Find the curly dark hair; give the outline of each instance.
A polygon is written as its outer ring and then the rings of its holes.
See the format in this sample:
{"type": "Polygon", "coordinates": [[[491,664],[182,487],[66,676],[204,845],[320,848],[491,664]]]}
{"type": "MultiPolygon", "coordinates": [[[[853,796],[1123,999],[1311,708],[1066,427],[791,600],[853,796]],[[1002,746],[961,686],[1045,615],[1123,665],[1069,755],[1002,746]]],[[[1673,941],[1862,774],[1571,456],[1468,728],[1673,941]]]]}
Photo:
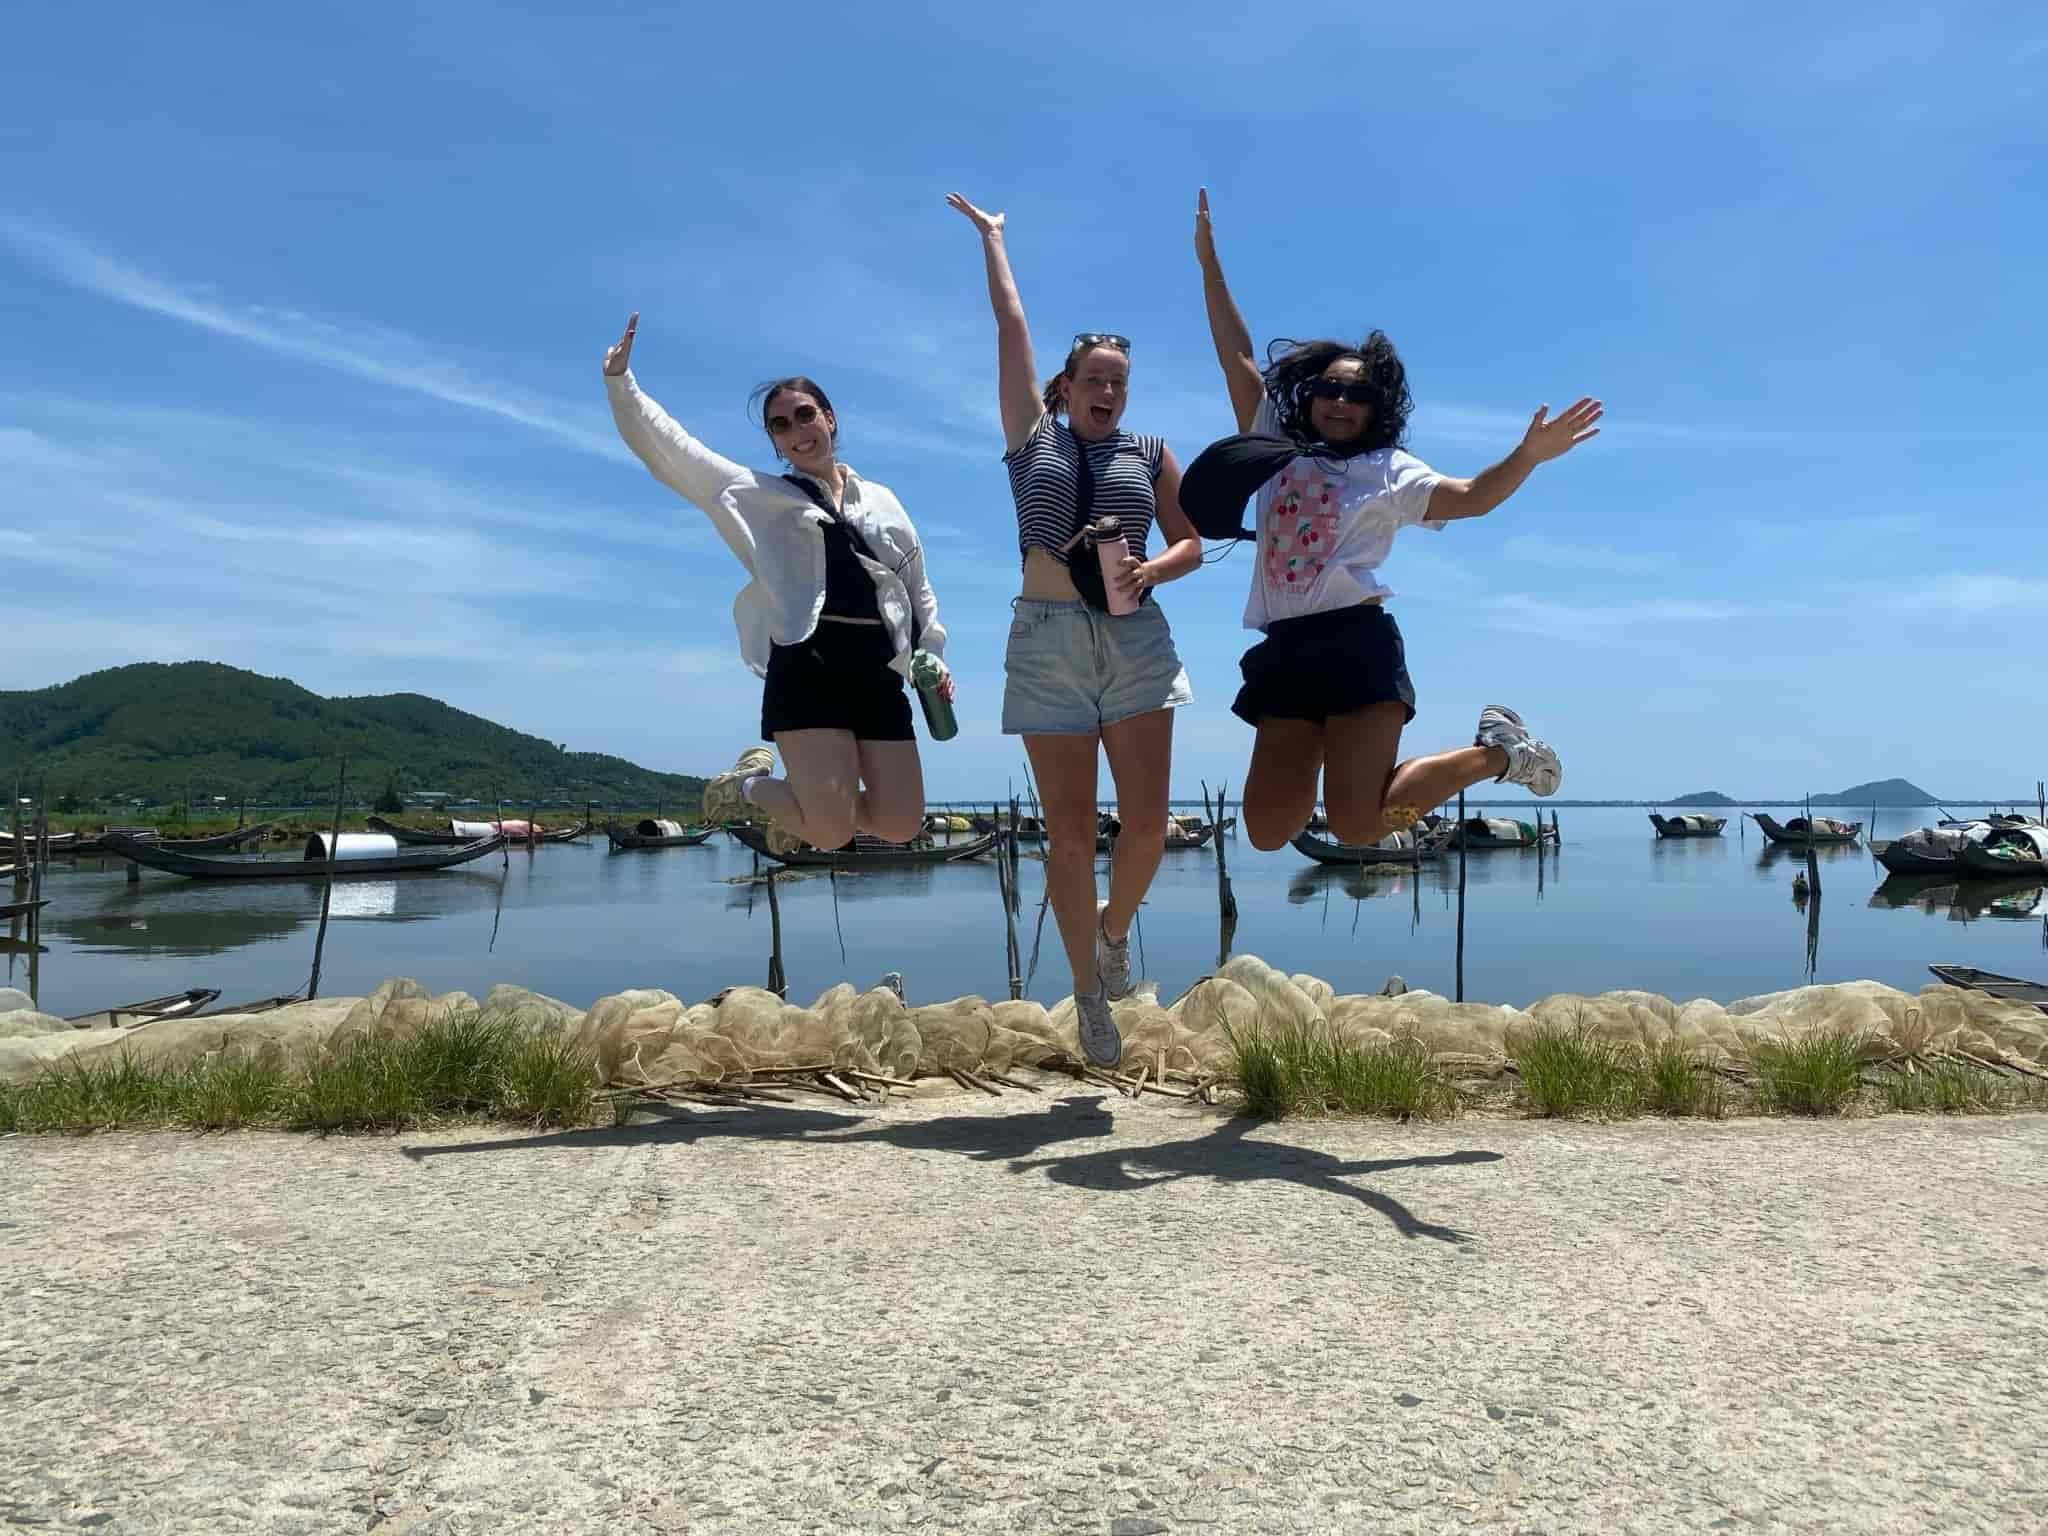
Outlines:
{"type": "Polygon", "coordinates": [[[1349,456],[1402,445],[1414,403],[1407,384],[1405,368],[1389,338],[1375,329],[1356,347],[1330,338],[1303,342],[1280,337],[1269,344],[1264,380],[1266,392],[1274,405],[1284,433],[1306,449],[1334,449],[1349,456]],[[1365,431],[1357,438],[1337,445],[1324,442],[1310,422],[1308,387],[1334,360],[1355,357],[1363,366],[1363,381],[1374,390],[1365,431]]]}

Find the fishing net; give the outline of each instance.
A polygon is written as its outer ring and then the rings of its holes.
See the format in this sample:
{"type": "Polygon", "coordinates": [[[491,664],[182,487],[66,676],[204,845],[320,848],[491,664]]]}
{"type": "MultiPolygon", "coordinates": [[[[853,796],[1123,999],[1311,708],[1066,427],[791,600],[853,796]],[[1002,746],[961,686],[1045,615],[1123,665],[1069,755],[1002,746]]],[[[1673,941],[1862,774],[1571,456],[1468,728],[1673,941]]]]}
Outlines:
{"type": "MultiPolygon", "coordinates": [[[[1,999],[0,1077],[20,1081],[60,1058],[107,1063],[125,1052],[147,1064],[176,1068],[212,1059],[291,1060],[367,1038],[404,1039],[451,1013],[473,1009],[588,1051],[604,1086],[713,1085],[771,1069],[845,1069],[904,1081],[961,1071],[989,1074],[1080,1060],[1071,997],[1054,1006],[970,996],[911,1006],[888,988],[833,987],[805,1007],[748,986],[693,1004],[656,988],[608,995],[586,1010],[518,988],[498,987],[480,1001],[461,991],[436,995],[401,977],[363,998],[327,999],[266,1012],[168,1020],[132,1030],[78,1029],[24,1007],[19,993],[1,999]]],[[[1395,996],[1340,994],[1319,977],[1286,974],[1244,954],[1164,1006],[1148,989],[1113,1006],[1128,1071],[1222,1078],[1230,1073],[1236,1038],[1255,1030],[1310,1030],[1360,1047],[1416,1040],[1440,1060],[1497,1072],[1515,1055],[1517,1041],[1533,1029],[1575,1032],[1646,1050],[1675,1042],[1709,1060],[1743,1064],[1756,1043],[1844,1032],[1860,1038],[1867,1059],[1951,1052],[2026,1069],[2048,1068],[2048,1017],[2024,1004],[1937,984],[1911,995],[1868,980],[1798,988],[1721,1003],[1703,998],[1682,1002],[1644,991],[1550,995],[1522,1009],[1410,991],[1395,996]]]]}

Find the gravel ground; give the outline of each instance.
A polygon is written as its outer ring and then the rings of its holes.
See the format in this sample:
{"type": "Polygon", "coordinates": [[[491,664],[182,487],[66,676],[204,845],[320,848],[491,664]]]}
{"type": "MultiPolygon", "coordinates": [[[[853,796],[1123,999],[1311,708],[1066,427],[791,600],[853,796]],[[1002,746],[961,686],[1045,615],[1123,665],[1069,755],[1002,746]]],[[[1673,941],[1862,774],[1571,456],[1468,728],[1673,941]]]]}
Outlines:
{"type": "Polygon", "coordinates": [[[1064,1090],[953,1098],[876,1109],[677,1110],[621,1130],[524,1136],[472,1130],[371,1139],[156,1134],[0,1141],[0,1520],[121,1532],[1067,1530],[1115,1535],[1248,1531],[2033,1531],[2048,1528],[2040,1401],[2048,1225],[2038,1193],[2048,1118],[1596,1127],[1472,1119],[1441,1126],[1266,1125],[1064,1090]]]}

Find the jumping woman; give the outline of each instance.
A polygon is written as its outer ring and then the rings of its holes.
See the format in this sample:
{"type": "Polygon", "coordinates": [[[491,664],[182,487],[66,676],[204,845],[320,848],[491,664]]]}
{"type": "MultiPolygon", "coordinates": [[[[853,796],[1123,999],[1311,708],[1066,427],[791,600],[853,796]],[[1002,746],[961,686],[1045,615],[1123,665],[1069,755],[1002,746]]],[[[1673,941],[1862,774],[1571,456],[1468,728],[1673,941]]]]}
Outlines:
{"type": "Polygon", "coordinates": [[[620,436],[659,481],[702,509],[751,578],[733,606],[743,661],[764,680],[761,732],[781,753],[786,778],[773,778],[774,756],[765,746],[752,747],[704,789],[703,815],[717,821],[752,805],[770,816],[769,845],[779,853],[806,843],[827,850],[844,846],[859,829],[892,841],[908,841],[921,830],[925,792],[905,681],[914,648],[942,657],[945,637],[915,530],[893,493],[836,460],[838,424],[826,391],[806,376],[779,378],[755,391],[764,432],[790,473],[744,469],[696,440],[640,389],[628,366],[639,319],[636,311],[603,362],[608,395],[620,436]]]}
{"type": "Polygon", "coordinates": [[[1243,801],[1246,833],[1256,848],[1277,850],[1304,829],[1313,811],[1320,776],[1331,830],[1344,843],[1364,846],[1413,823],[1423,811],[1488,778],[1524,785],[1539,797],[1554,794],[1563,775],[1557,752],[1532,736],[1515,711],[1494,704],[1481,710],[1474,745],[1397,761],[1403,729],[1417,712],[1399,629],[1384,605],[1393,594],[1376,576],[1398,530],[1482,516],[1507,500],[1535,468],[1598,434],[1601,402],[1584,397],[1554,419],[1540,406],[1514,452],[1470,480],[1443,476],[1400,448],[1413,402],[1394,345],[1378,330],[1355,347],[1338,341],[1275,342],[1262,368],[1219,266],[1205,188],[1199,195],[1195,234],[1211,333],[1242,437],[1211,446],[1190,469],[1184,500],[1207,536],[1216,537],[1224,520],[1233,534],[1247,495],[1256,494],[1256,558],[1243,624],[1264,635],[1241,659],[1243,683],[1232,710],[1257,730],[1243,801]]]}
{"type": "Polygon", "coordinates": [[[1007,643],[1002,731],[1022,738],[1037,780],[1050,842],[1046,869],[1050,896],[1072,970],[1080,1040],[1092,1061],[1114,1064],[1122,1048],[1108,1005],[1131,987],[1129,928],[1164,854],[1174,709],[1191,702],[1191,691],[1154,589],[1197,568],[1202,544],[1179,509],[1179,467],[1161,439],[1123,431],[1131,346],[1123,336],[1090,332],[1075,336],[1057,376],[1040,388],[1025,313],[1005,251],[1005,215],[986,213],[955,193],[946,200],[979,230],[998,338],[999,396],[1008,471],[1017,517],[1023,581],[1007,643]],[[1108,900],[1098,905],[1095,878],[1098,741],[1109,762],[1122,826],[1115,845],[1108,900]],[[1082,535],[1087,524],[1106,516],[1120,524],[1122,550],[1111,540],[1114,575],[1082,535]],[[1155,520],[1168,543],[1162,553],[1145,558],[1155,520]]]}

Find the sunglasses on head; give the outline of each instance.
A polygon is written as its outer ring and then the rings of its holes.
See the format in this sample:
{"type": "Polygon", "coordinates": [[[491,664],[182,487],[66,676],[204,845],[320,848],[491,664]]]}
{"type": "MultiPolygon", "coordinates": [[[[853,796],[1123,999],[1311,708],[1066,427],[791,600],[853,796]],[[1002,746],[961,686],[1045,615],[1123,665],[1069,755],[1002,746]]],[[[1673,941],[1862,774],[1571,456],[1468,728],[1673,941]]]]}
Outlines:
{"type": "Polygon", "coordinates": [[[1304,393],[1311,398],[1342,401],[1353,404],[1371,404],[1376,393],[1370,384],[1362,381],[1349,381],[1324,377],[1319,377],[1306,384],[1304,393]]]}
{"type": "Polygon", "coordinates": [[[1100,346],[1110,347],[1123,353],[1128,356],[1132,346],[1128,338],[1114,333],[1103,333],[1085,332],[1076,334],[1074,338],[1074,350],[1078,351],[1100,346]]]}
{"type": "Polygon", "coordinates": [[[788,432],[794,427],[807,427],[816,422],[820,414],[819,408],[814,404],[806,403],[795,408],[792,414],[775,414],[768,417],[766,424],[771,434],[778,435],[788,432]]]}

